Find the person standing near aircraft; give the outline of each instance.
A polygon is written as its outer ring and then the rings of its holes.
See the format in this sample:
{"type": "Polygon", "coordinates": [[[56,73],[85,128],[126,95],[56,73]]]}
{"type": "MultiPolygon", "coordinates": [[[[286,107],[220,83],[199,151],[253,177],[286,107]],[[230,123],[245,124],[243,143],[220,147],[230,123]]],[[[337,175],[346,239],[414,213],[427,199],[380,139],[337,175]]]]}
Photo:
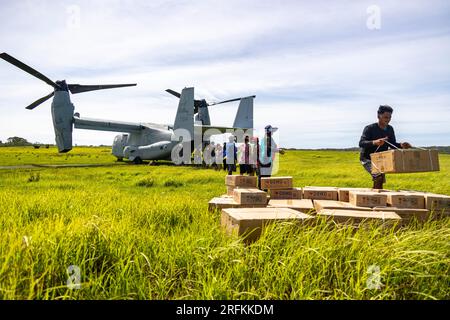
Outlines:
{"type": "Polygon", "coordinates": [[[228,175],[232,175],[232,172],[236,171],[237,150],[234,140],[234,136],[232,134],[229,138],[229,142],[226,145],[226,161],[228,173],[228,175]]]}
{"type": "Polygon", "coordinates": [[[362,135],[359,142],[359,147],[361,148],[360,157],[360,161],[366,171],[372,176],[373,184],[373,189],[383,189],[383,185],[386,181],[384,173],[371,173],[372,165],[370,155],[371,153],[386,151],[391,147],[406,149],[411,148],[411,145],[407,142],[397,143],[393,127],[389,125],[392,117],[393,109],[387,105],[380,105],[380,106],[377,112],[378,122],[366,126],[363,131],[362,135]]]}
{"type": "Polygon", "coordinates": [[[285,154],[283,150],[279,149],[276,143],[273,138],[273,134],[278,128],[273,127],[270,125],[265,126],[265,135],[262,140],[258,139],[257,148],[257,166],[258,184],[258,188],[261,189],[261,177],[270,177],[272,174],[276,151],[281,154],[285,154]]]}
{"type": "Polygon", "coordinates": [[[226,158],[227,154],[226,156],[226,142],[224,142],[223,145],[223,158],[222,156],[223,170],[226,171],[227,171],[226,158]]]}
{"type": "Polygon", "coordinates": [[[249,175],[254,175],[254,173],[252,165],[254,156],[253,152],[252,147],[249,142],[249,136],[245,136],[244,140],[244,144],[241,144],[238,151],[238,157],[239,161],[240,173],[242,175],[246,173],[249,175]]]}

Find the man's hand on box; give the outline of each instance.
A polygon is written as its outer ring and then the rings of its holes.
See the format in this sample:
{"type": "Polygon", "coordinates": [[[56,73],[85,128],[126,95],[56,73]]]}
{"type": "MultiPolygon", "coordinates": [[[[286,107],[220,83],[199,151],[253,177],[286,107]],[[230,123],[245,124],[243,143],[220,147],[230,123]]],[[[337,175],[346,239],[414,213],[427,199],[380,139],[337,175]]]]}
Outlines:
{"type": "Polygon", "coordinates": [[[412,147],[410,143],[406,142],[402,142],[404,143],[401,143],[401,148],[406,149],[408,149],[412,147]]]}
{"type": "Polygon", "coordinates": [[[373,145],[381,146],[386,142],[384,141],[388,138],[386,137],[387,138],[382,138],[375,140],[372,141],[373,145]]]}

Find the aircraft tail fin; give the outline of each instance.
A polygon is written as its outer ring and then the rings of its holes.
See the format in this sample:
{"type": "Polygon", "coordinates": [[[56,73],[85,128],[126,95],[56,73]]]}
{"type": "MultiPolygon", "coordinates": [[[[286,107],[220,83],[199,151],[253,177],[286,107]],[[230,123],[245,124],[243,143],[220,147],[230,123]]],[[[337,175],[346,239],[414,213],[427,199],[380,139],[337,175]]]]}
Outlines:
{"type": "Polygon", "coordinates": [[[194,113],[194,87],[186,88],[182,90],[180,98],[176,116],[173,129],[185,129],[191,134],[192,140],[194,135],[194,119],[193,121],[194,113]]]}
{"type": "Polygon", "coordinates": [[[248,97],[242,98],[239,104],[238,110],[234,121],[233,127],[242,128],[253,128],[253,101],[255,97],[256,96],[250,96],[248,97]]]}

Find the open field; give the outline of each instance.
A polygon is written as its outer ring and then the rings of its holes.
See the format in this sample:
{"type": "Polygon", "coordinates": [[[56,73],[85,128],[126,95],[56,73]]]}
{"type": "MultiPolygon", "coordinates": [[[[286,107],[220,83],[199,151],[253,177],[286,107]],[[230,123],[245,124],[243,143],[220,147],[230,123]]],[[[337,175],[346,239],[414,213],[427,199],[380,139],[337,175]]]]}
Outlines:
{"type": "MultiPolygon", "coordinates": [[[[108,148],[76,148],[68,154],[58,155],[54,149],[36,149],[30,148],[0,148],[0,165],[106,163],[118,164],[111,167],[0,169],[0,299],[450,299],[450,218],[414,225],[398,230],[371,228],[354,229],[320,222],[315,227],[299,227],[287,223],[270,226],[257,242],[247,246],[239,239],[225,235],[220,228],[220,214],[207,212],[209,199],[226,193],[224,182],[225,172],[191,167],[132,165],[116,163],[108,148]],[[67,288],[67,268],[73,264],[80,268],[81,289],[67,288]],[[374,288],[367,285],[379,267],[381,286],[374,288]]],[[[281,158],[279,175],[293,175],[295,186],[315,185],[321,186],[371,187],[371,179],[358,162],[358,152],[316,151],[288,151],[281,158]]],[[[388,175],[386,189],[413,189],[450,195],[450,155],[440,155],[441,172],[388,175]]]]}

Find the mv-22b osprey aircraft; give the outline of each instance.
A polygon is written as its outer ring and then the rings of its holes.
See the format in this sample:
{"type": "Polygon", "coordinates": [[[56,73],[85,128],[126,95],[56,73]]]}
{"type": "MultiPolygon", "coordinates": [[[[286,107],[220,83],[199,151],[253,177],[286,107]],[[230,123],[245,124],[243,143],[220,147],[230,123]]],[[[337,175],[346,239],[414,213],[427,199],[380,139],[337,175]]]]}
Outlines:
{"type": "MultiPolygon", "coordinates": [[[[176,146],[183,145],[184,149],[189,142],[189,151],[194,149],[194,135],[200,131],[202,135],[209,130],[217,134],[235,130],[243,130],[252,134],[253,126],[253,100],[256,96],[251,96],[227,100],[214,103],[208,103],[204,100],[194,100],[194,88],[184,88],[181,94],[170,89],[165,90],[180,99],[174,123],[170,125],[151,123],[132,123],[80,117],[79,113],[74,113],[74,106],[70,99],[69,92],[73,94],[97,90],[133,86],[137,84],[89,85],[67,84],[65,80],[54,82],[41,73],[6,53],[1,53],[0,58],[8,62],[52,86],[54,91],[30,104],[26,108],[31,110],[53,97],[51,109],[57,147],[59,152],[63,153],[72,150],[72,128],[118,132],[124,133],[116,136],[113,143],[112,152],[120,161],[125,158],[137,164],[145,160],[171,160],[172,149],[176,146]],[[208,107],[213,105],[240,100],[240,104],[232,127],[211,126],[208,107]],[[176,133],[180,131],[186,132],[190,139],[180,143],[183,139],[176,133]]],[[[190,153],[188,159],[183,162],[190,162],[190,153]]]]}

